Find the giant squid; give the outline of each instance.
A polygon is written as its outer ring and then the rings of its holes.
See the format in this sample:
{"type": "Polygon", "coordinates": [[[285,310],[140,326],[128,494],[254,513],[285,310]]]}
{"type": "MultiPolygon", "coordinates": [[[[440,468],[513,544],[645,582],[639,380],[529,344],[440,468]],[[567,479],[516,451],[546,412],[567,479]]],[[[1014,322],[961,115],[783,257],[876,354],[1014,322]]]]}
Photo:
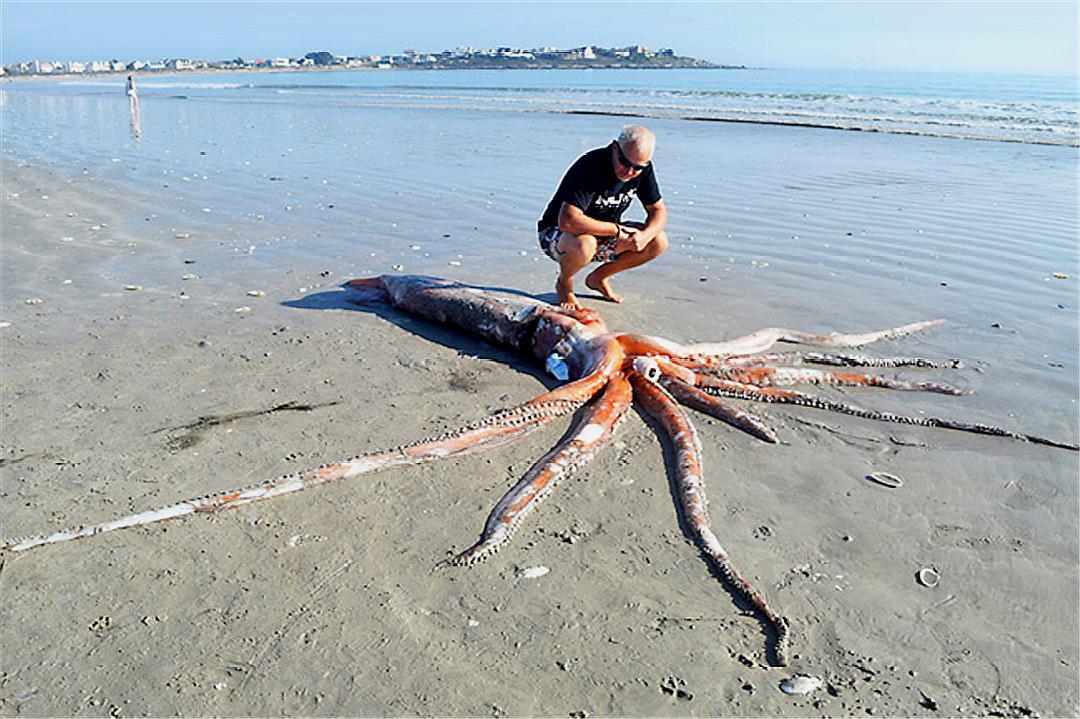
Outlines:
{"type": "Polygon", "coordinates": [[[959,368],[958,360],[937,361],[913,357],[880,358],[820,351],[769,352],[779,342],[849,349],[935,327],[944,320],[923,321],[869,333],[820,335],[780,328],[766,328],[737,339],[714,343],[682,344],[649,335],[610,331],[597,312],[589,309],[566,310],[527,296],[478,288],[445,279],[406,275],[386,275],[346,282],[357,303],[385,302],[402,311],[455,327],[534,357],[563,384],[524,403],[497,412],[452,431],[389,449],[366,453],[304,471],[97,524],[2,542],[0,552],[16,553],[40,546],[200,513],[212,513],[397,466],[425,463],[506,446],[560,417],[576,414],[570,431],[520,478],[491,511],[476,543],[439,563],[448,567],[481,563],[507,544],[526,518],[560,481],[587,462],[613,436],[636,403],[674,452],[673,488],[685,527],[705,558],[714,565],[729,587],[743,596],[773,631],[775,664],[786,665],[792,625],[738,569],[712,529],[707,508],[701,443],[684,405],[720,420],[768,444],[780,441],[766,419],[728,401],[732,399],[807,406],[877,420],[983,434],[1077,451],[1077,445],[984,424],[872,411],[791,388],[808,384],[871,387],[962,395],[967,391],[945,384],[901,379],[849,371],[850,367],[959,368]]]}

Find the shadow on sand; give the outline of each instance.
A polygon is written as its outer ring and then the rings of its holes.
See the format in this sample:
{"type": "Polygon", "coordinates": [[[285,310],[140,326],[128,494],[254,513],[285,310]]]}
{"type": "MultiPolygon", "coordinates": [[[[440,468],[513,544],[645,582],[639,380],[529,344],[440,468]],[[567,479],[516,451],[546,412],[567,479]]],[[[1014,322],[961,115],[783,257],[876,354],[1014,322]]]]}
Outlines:
{"type": "MultiPolygon", "coordinates": [[[[548,390],[560,385],[560,381],[543,372],[538,361],[531,357],[506,348],[494,345],[483,339],[471,336],[456,328],[432,322],[398,310],[383,301],[359,301],[360,293],[345,287],[309,294],[297,299],[282,302],[281,306],[306,310],[346,310],[375,315],[424,339],[454,350],[463,356],[505,364],[524,374],[534,377],[548,390]]],[[[508,294],[548,302],[547,295],[537,296],[513,289],[475,285],[468,285],[478,289],[508,294]]]]}

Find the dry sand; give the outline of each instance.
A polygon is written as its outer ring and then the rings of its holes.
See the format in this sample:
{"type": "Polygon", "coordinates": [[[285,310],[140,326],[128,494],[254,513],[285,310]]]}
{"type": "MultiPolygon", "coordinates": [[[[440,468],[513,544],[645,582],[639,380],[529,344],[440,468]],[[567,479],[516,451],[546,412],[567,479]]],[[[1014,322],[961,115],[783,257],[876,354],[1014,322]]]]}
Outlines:
{"type": "MultiPolygon", "coordinates": [[[[560,435],[554,427],[500,452],[376,475],[215,516],[201,516],[5,557],[2,572],[0,711],[4,715],[779,715],[1076,715],[1078,707],[1076,492],[1065,491],[1078,466],[1072,453],[995,439],[874,423],[808,410],[767,409],[785,442],[772,448],[699,416],[715,529],[736,562],[794,623],[791,668],[770,668],[762,623],[720,585],[679,530],[659,442],[637,415],[630,418],[617,442],[554,494],[502,552],[476,568],[435,571],[437,560],[474,542],[491,505],[560,435]],[[825,687],[802,698],[782,694],[778,683],[800,671],[824,679],[825,687]],[[905,486],[892,491],[864,480],[872,470],[897,473],[905,486]],[[936,567],[942,582],[931,590],[914,581],[920,567],[936,567]],[[531,580],[522,571],[539,565],[552,571],[531,580]]],[[[2,511],[4,537],[113,518],[439,432],[528,398],[552,383],[527,359],[390,311],[355,310],[342,300],[338,277],[315,265],[287,273],[223,271],[194,280],[201,264],[182,264],[220,239],[168,245],[130,231],[154,203],[147,197],[112,198],[107,186],[8,163],[3,178],[3,290],[2,511]],[[162,266],[131,273],[133,251],[156,257],[162,266]]],[[[615,328],[634,328],[681,340],[729,337],[778,320],[792,308],[748,301],[736,280],[707,296],[687,287],[647,295],[648,274],[625,282],[631,300],[619,308],[589,300],[615,328]]],[[[1076,426],[1045,417],[1014,417],[994,406],[989,402],[893,393],[858,398],[873,407],[985,420],[1058,436],[1076,426]]],[[[930,336],[883,344],[873,354],[939,355],[966,331],[952,326],[930,336]]],[[[960,383],[1009,383],[1009,368],[1001,363],[960,383]]],[[[805,329],[871,329],[839,316],[805,329]]]]}

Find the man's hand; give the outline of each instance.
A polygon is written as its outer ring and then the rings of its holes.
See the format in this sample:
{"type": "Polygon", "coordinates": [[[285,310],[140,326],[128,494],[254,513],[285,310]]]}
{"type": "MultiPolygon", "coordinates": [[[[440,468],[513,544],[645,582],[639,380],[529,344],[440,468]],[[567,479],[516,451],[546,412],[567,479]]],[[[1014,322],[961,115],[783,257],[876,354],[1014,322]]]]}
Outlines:
{"type": "Polygon", "coordinates": [[[630,251],[639,252],[652,240],[652,236],[648,235],[644,230],[640,230],[632,227],[623,226],[620,238],[616,243],[616,252],[619,253],[630,251]]]}

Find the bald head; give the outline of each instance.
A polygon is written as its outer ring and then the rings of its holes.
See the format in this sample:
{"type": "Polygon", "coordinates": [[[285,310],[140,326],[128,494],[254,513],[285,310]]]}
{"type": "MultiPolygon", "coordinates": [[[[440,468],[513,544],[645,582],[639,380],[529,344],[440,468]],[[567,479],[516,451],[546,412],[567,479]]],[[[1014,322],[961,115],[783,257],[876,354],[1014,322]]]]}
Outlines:
{"type": "Polygon", "coordinates": [[[625,152],[633,152],[637,155],[651,158],[655,149],[655,135],[646,127],[639,125],[627,125],[622,130],[618,138],[618,142],[625,152]]]}

